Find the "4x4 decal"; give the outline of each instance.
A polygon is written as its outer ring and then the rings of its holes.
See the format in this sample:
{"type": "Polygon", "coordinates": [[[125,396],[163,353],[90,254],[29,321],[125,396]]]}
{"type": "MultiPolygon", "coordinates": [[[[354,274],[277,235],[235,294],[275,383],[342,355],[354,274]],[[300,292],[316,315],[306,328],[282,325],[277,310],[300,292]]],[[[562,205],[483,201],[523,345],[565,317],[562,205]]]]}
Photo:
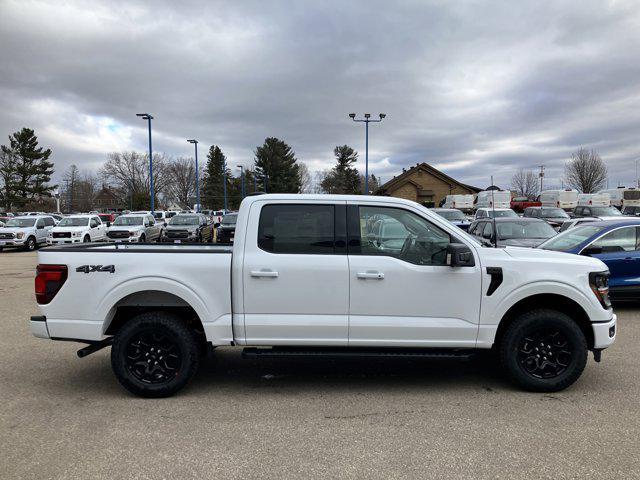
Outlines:
{"type": "Polygon", "coordinates": [[[115,266],[113,265],[101,266],[103,265],[84,265],[76,268],[76,272],[87,273],[85,274],[96,272],[106,272],[115,273],[115,266]]]}

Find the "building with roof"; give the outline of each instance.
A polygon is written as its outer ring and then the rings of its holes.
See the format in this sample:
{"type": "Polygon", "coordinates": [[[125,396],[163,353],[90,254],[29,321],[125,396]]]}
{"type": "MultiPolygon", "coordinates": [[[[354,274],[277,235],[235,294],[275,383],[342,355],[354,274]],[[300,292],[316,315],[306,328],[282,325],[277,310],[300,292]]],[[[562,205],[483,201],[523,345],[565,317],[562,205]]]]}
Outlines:
{"type": "Polygon", "coordinates": [[[448,194],[476,194],[483,189],[465,184],[440,171],[426,163],[420,163],[408,169],[403,169],[403,173],[382,185],[376,192],[376,194],[408,199],[429,207],[439,206],[448,194]]]}

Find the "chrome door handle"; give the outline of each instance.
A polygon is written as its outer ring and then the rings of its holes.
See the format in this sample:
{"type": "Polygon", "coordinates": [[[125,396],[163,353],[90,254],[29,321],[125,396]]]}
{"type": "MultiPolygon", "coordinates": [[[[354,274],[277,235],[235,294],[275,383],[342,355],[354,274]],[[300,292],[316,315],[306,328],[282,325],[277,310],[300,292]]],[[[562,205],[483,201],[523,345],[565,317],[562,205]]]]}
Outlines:
{"type": "Polygon", "coordinates": [[[279,275],[277,271],[265,270],[260,270],[258,271],[254,270],[249,273],[253,277],[262,277],[275,278],[279,275]]]}
{"type": "Polygon", "coordinates": [[[357,278],[362,279],[372,279],[383,280],[384,278],[384,273],[376,271],[369,271],[365,272],[358,272],[356,275],[357,278]]]}

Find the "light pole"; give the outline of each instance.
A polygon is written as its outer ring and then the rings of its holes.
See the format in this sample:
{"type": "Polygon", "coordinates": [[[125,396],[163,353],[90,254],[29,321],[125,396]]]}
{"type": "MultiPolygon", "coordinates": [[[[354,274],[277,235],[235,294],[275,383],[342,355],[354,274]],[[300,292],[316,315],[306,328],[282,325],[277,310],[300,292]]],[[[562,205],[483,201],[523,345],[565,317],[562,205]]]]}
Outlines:
{"type": "Polygon", "coordinates": [[[241,199],[244,199],[245,197],[245,186],[244,167],[241,165],[240,165],[236,168],[239,168],[241,171],[241,199]]]}
{"type": "Polygon", "coordinates": [[[225,213],[226,213],[228,205],[227,196],[227,176],[226,178],[227,166],[226,161],[225,159],[223,166],[223,185],[224,203],[224,207],[225,213]]]}
{"type": "Polygon", "coordinates": [[[139,113],[135,115],[148,121],[148,128],[149,150],[149,165],[150,187],[150,202],[151,212],[154,213],[154,185],[153,176],[152,153],[152,146],[151,125],[151,121],[154,117],[147,113],[139,113]]]}
{"type": "Polygon", "coordinates": [[[196,195],[196,200],[197,204],[196,209],[196,213],[200,213],[200,198],[199,181],[198,158],[198,141],[194,139],[189,139],[188,142],[194,144],[195,148],[195,163],[196,195]]]}
{"type": "Polygon", "coordinates": [[[386,114],[382,113],[379,114],[379,119],[375,120],[370,119],[371,115],[367,113],[364,114],[364,119],[356,119],[356,113],[350,113],[349,116],[354,122],[365,122],[365,188],[365,194],[368,195],[369,194],[368,181],[369,183],[368,166],[368,134],[369,122],[378,123],[382,121],[386,116],[386,114]]]}

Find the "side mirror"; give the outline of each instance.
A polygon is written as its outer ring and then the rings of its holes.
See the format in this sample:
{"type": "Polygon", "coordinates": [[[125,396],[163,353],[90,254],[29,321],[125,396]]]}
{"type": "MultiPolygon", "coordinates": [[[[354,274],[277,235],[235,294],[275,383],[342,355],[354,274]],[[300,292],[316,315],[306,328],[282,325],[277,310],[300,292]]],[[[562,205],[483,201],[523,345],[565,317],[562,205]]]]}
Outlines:
{"type": "Polygon", "coordinates": [[[453,267],[471,267],[475,266],[474,256],[470,248],[464,244],[458,243],[449,243],[446,248],[446,265],[453,267]]]}
{"type": "Polygon", "coordinates": [[[595,254],[599,254],[603,253],[603,251],[602,247],[596,246],[590,246],[586,248],[581,252],[581,255],[590,256],[595,254]]]}
{"type": "Polygon", "coordinates": [[[217,228],[220,226],[220,223],[216,222],[215,224],[214,222],[214,227],[217,228]]]}
{"type": "Polygon", "coordinates": [[[107,221],[106,224],[106,225],[108,229],[111,225],[111,222],[107,221]]]}

